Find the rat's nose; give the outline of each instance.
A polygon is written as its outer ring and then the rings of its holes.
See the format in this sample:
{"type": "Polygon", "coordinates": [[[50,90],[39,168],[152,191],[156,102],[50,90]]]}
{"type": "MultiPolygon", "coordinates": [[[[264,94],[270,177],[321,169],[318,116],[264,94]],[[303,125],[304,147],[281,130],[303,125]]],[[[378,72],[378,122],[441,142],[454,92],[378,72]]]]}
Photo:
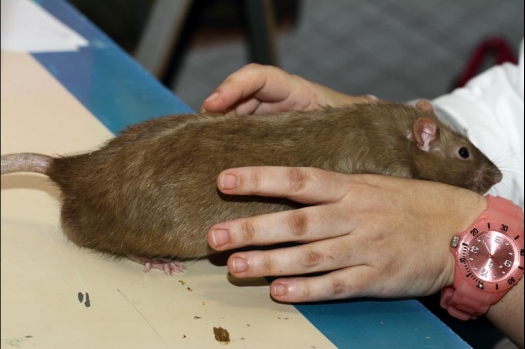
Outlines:
{"type": "Polygon", "coordinates": [[[500,182],[501,182],[502,178],[502,174],[500,173],[496,173],[498,174],[495,174],[493,179],[493,183],[496,184],[500,182]]]}

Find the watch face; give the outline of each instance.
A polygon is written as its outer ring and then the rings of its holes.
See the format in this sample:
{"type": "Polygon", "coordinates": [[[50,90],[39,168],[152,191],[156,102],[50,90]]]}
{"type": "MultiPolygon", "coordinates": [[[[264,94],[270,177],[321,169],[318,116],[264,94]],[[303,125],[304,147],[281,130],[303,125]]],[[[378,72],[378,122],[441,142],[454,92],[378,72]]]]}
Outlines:
{"type": "Polygon", "coordinates": [[[478,279],[488,282],[497,282],[504,279],[513,272],[519,261],[519,251],[516,245],[511,238],[506,235],[496,231],[487,231],[479,234],[472,240],[465,252],[466,261],[472,272],[478,279]]]}
{"type": "Polygon", "coordinates": [[[477,288],[489,292],[500,292],[508,289],[514,285],[519,279],[516,273],[523,269],[523,238],[519,235],[514,235],[515,229],[500,223],[496,224],[487,223],[472,229],[461,241],[457,250],[457,256],[459,259],[460,272],[464,275],[468,283],[477,288]],[[493,228],[497,226],[497,230],[493,228]]]}

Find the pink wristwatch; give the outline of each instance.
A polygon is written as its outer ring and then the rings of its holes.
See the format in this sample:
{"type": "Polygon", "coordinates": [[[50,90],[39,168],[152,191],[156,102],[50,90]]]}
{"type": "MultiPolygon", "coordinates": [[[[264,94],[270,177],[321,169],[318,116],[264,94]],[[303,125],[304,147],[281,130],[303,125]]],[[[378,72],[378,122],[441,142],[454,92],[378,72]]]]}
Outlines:
{"type": "Polygon", "coordinates": [[[450,247],[456,262],[453,286],[442,289],[440,306],[444,308],[453,316],[462,320],[474,319],[487,312],[490,306],[496,303],[522,278],[524,271],[524,215],[522,209],[508,200],[498,197],[487,195],[486,198],[488,205],[473,225],[463,232],[453,237],[450,247]]]}

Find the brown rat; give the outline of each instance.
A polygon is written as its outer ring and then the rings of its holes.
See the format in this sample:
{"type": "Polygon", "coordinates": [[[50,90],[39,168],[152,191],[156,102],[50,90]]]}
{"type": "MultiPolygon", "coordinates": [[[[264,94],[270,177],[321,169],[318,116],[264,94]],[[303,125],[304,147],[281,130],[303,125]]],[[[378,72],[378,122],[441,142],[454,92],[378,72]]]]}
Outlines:
{"type": "Polygon", "coordinates": [[[129,127],[99,149],[85,154],[57,157],[34,154],[14,154],[2,156],[2,174],[14,172],[38,172],[47,175],[60,189],[62,196],[61,224],[65,233],[75,244],[117,256],[125,256],[153,268],[179,270],[179,265],[168,262],[207,257],[215,252],[207,244],[207,231],[213,224],[238,218],[295,208],[300,206],[284,199],[225,196],[216,189],[216,177],[225,169],[246,166],[284,166],[315,167],[343,173],[366,173],[438,181],[483,193],[503,178],[498,168],[462,135],[452,130],[437,118],[429,101],[420,101],[416,107],[396,103],[382,102],[308,111],[287,112],[268,115],[232,116],[209,114],[168,116],[149,120],[129,127]]]}

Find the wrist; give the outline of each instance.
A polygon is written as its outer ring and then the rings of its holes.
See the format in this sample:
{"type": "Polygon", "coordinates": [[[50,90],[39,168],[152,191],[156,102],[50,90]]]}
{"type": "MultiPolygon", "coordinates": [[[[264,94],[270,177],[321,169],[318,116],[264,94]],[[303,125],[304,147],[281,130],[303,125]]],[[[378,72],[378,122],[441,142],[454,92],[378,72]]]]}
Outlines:
{"type": "Polygon", "coordinates": [[[443,278],[444,282],[441,289],[452,286],[454,282],[456,262],[454,255],[450,250],[450,244],[455,235],[462,233],[475,222],[478,218],[487,208],[487,200],[482,196],[473,192],[465,191],[461,199],[454,201],[458,204],[454,210],[448,210],[449,213],[454,212],[451,222],[450,228],[447,230],[446,239],[443,243],[443,250],[446,257],[446,265],[443,278]]]}
{"type": "Polygon", "coordinates": [[[343,106],[361,103],[375,103],[381,100],[372,95],[355,96],[343,94],[335,91],[332,91],[331,97],[333,102],[333,106],[343,106]]]}
{"type": "Polygon", "coordinates": [[[341,93],[324,86],[315,83],[309,82],[312,93],[311,104],[317,107],[323,107],[327,106],[336,107],[342,107],[359,103],[369,103],[373,102],[378,101],[378,98],[370,95],[364,96],[354,96],[341,93]]]}
{"type": "Polygon", "coordinates": [[[490,307],[498,303],[511,289],[517,285],[523,274],[523,210],[509,201],[498,197],[486,196],[486,203],[487,207],[467,229],[457,233],[452,241],[450,249],[454,257],[455,264],[453,285],[443,288],[441,299],[441,306],[447,309],[451,315],[463,320],[474,319],[487,312],[490,307]]]}
{"type": "Polygon", "coordinates": [[[520,348],[524,348],[524,334],[523,330],[524,322],[524,282],[522,278],[517,285],[510,289],[501,300],[490,307],[486,315],[488,320],[497,328],[502,332],[515,344],[520,348]]]}

